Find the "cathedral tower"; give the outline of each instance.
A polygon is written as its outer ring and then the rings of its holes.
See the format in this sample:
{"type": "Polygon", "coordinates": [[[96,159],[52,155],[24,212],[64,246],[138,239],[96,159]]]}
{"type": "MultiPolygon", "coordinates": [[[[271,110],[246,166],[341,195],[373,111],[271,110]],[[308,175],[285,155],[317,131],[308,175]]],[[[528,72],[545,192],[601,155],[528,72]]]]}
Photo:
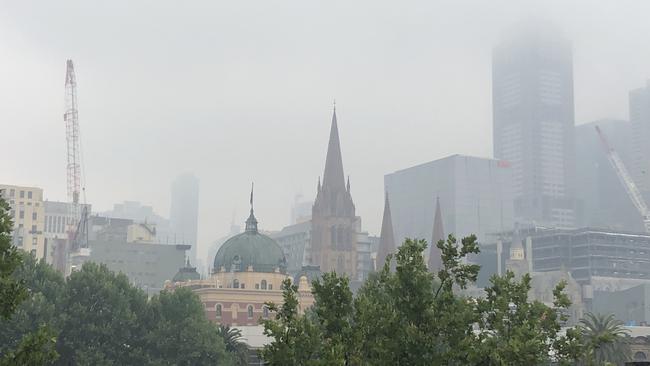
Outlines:
{"type": "Polygon", "coordinates": [[[352,279],[356,279],[357,265],[357,234],[358,219],[355,214],[355,207],[350,192],[350,185],[349,178],[346,184],[344,175],[337,122],[336,110],[334,108],[322,185],[319,179],[316,198],[312,210],[311,245],[311,264],[320,266],[321,272],[335,271],[339,274],[346,274],[352,279]]]}

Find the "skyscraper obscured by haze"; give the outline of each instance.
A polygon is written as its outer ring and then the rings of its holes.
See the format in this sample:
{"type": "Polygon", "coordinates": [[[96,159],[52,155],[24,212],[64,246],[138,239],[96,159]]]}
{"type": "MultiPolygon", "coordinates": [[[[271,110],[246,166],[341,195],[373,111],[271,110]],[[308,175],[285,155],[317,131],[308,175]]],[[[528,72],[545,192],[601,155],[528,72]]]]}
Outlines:
{"type": "Polygon", "coordinates": [[[646,87],[632,90],[629,97],[630,119],[633,132],[634,162],[631,171],[636,184],[642,192],[647,203],[650,196],[650,80],[648,79],[646,87]]]}
{"type": "Polygon", "coordinates": [[[519,221],[545,226],[571,227],[575,225],[574,138],[574,112],[572,54],[571,44],[556,31],[540,24],[535,23],[516,30],[513,36],[496,46],[493,51],[492,76],[494,158],[510,161],[513,169],[513,185],[515,197],[515,215],[519,221]]]}
{"type": "Polygon", "coordinates": [[[172,184],[171,197],[170,222],[171,230],[175,237],[175,242],[178,243],[192,245],[188,255],[192,264],[197,264],[197,241],[198,211],[199,181],[194,175],[187,173],[176,178],[172,184]]]}

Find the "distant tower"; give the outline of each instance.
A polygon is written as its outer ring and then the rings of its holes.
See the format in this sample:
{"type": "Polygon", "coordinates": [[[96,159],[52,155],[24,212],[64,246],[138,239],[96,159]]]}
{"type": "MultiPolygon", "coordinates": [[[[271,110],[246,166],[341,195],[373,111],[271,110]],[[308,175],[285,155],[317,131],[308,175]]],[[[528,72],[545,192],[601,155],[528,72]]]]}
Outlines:
{"type": "MultiPolygon", "coordinates": [[[[376,261],[376,270],[381,271],[385,263],[386,257],[390,254],[396,255],[396,247],[393,229],[388,193],[385,194],[385,203],[382,223],[379,244],[376,261]]],[[[391,269],[394,269],[395,265],[395,258],[391,262],[391,269]]]]}
{"type": "Polygon", "coordinates": [[[532,22],[512,33],[515,35],[495,47],[493,51],[492,71],[493,125],[493,142],[495,158],[508,161],[512,165],[513,177],[515,217],[525,223],[554,227],[574,227],[576,223],[575,176],[574,106],[572,48],[570,42],[562,37],[559,32],[545,25],[532,22]]]}
{"type": "Polygon", "coordinates": [[[64,119],[66,126],[67,156],[67,192],[70,212],[70,216],[73,221],[68,225],[76,225],[80,217],[80,211],[79,200],[81,184],[81,166],[80,151],[79,126],[77,104],[77,85],[74,67],[72,60],[67,60],[66,65],[65,92],[65,108],[64,119]]]}
{"type": "Polygon", "coordinates": [[[349,179],[346,187],[343,168],[336,112],[334,108],[322,185],[319,184],[315,201],[312,209],[311,248],[311,258],[307,258],[310,264],[319,266],[322,272],[335,271],[340,274],[347,274],[351,279],[356,279],[357,265],[357,227],[358,219],[355,215],[355,207],[350,192],[349,179]]]}
{"type": "Polygon", "coordinates": [[[177,243],[192,245],[188,255],[191,263],[198,263],[197,258],[198,204],[199,206],[199,181],[193,174],[183,174],[175,179],[172,185],[171,194],[170,224],[172,233],[174,234],[177,243]]]}
{"type": "Polygon", "coordinates": [[[526,257],[521,237],[516,229],[513,233],[512,240],[510,247],[510,253],[509,257],[506,261],[506,269],[512,271],[515,275],[518,278],[525,274],[529,272],[529,263],[526,257]]]}
{"type": "Polygon", "coordinates": [[[441,240],[445,240],[442,216],[441,211],[439,197],[436,197],[436,204],[432,237],[430,245],[430,251],[428,263],[428,267],[430,272],[436,272],[442,268],[441,252],[437,246],[437,243],[441,240]]]}
{"type": "Polygon", "coordinates": [[[629,102],[630,120],[633,131],[633,136],[632,143],[634,154],[634,163],[632,171],[634,177],[635,183],[639,188],[647,201],[650,199],[650,80],[648,80],[645,88],[641,88],[630,91],[629,96],[629,102]]]}

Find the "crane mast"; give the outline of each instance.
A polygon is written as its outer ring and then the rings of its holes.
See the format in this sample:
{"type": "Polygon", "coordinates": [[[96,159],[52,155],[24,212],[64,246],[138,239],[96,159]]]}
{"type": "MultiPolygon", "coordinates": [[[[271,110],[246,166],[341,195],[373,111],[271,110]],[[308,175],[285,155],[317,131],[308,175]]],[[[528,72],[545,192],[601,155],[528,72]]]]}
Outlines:
{"type": "Polygon", "coordinates": [[[67,223],[75,225],[79,217],[79,199],[81,182],[80,181],[80,153],[79,130],[77,103],[77,85],[74,67],[72,60],[67,60],[66,65],[65,94],[65,108],[64,119],[66,126],[67,158],[67,193],[69,204],[71,210],[70,215],[73,219],[73,223],[67,223]]]}
{"type": "Polygon", "coordinates": [[[599,136],[601,143],[605,149],[607,157],[632,202],[641,216],[644,224],[645,231],[650,234],[650,211],[646,203],[619,155],[609,144],[604,134],[598,126],[594,126],[599,136]]]}

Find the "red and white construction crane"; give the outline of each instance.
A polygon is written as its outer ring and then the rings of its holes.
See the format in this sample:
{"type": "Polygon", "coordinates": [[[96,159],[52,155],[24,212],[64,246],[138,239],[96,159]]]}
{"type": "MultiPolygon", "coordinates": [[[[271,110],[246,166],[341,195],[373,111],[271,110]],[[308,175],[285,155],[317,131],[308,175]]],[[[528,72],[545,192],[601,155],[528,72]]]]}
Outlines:
{"type": "Polygon", "coordinates": [[[646,233],[650,233],[650,211],[644,199],[626,168],[617,152],[610,146],[604,134],[598,126],[595,127],[601,142],[606,151],[607,156],[610,163],[617,175],[632,202],[641,216],[643,221],[646,233]]]}
{"type": "Polygon", "coordinates": [[[74,67],[72,60],[67,60],[66,65],[65,94],[65,108],[64,119],[66,127],[67,155],[67,176],[68,216],[69,250],[73,253],[86,246],[86,204],[82,210],[80,202],[80,196],[82,184],[80,134],[77,104],[77,84],[74,67]]]}

